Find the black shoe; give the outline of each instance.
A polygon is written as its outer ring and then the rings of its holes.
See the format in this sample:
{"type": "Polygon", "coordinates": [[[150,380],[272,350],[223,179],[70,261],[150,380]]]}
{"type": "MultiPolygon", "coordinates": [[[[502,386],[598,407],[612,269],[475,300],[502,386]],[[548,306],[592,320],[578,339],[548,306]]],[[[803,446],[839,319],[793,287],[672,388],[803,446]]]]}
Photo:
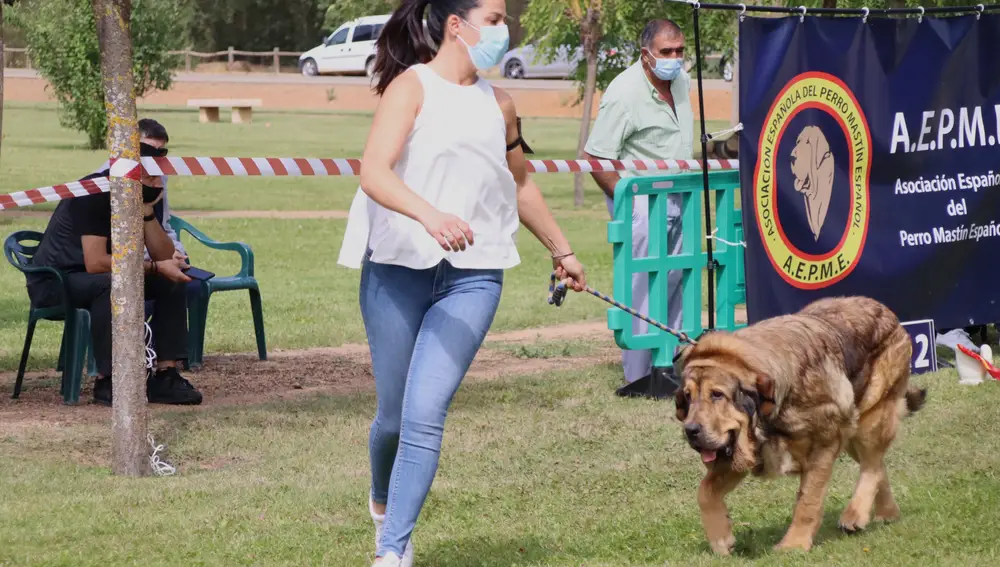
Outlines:
{"type": "Polygon", "coordinates": [[[631,398],[635,397],[661,399],[672,397],[680,386],[680,380],[676,376],[672,367],[654,367],[651,374],[623,386],[616,390],[616,395],[631,398]]]}
{"type": "Polygon", "coordinates": [[[112,405],[113,394],[111,377],[99,377],[95,380],[93,392],[93,403],[108,406],[112,405]]]}
{"type": "Polygon", "coordinates": [[[168,368],[151,374],[147,380],[147,399],[149,403],[177,405],[199,405],[202,401],[202,394],[187,380],[180,375],[176,368],[168,368]]]}

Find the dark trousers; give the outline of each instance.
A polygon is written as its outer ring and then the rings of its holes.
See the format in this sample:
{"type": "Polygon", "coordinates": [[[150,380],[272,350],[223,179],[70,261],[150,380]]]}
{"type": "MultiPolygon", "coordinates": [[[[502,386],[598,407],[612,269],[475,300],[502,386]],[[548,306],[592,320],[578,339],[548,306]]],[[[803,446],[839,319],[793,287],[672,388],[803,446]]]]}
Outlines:
{"type": "MultiPolygon", "coordinates": [[[[174,361],[187,359],[188,338],[186,285],[172,282],[161,277],[147,276],[145,280],[145,301],[156,301],[150,326],[153,334],[155,350],[159,361],[174,361]]],[[[112,361],[111,273],[94,274],[77,272],[66,275],[72,307],[87,309],[91,317],[91,336],[99,376],[111,376],[112,361]]],[[[60,303],[61,292],[57,282],[46,282],[35,286],[29,286],[29,294],[34,304],[39,307],[46,307],[60,303]]]]}

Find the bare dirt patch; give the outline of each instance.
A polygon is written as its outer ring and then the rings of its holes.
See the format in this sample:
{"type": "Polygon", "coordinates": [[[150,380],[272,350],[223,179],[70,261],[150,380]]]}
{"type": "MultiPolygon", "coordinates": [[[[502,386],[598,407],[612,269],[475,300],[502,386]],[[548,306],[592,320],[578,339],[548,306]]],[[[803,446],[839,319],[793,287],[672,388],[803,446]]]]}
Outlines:
{"type": "MultiPolygon", "coordinates": [[[[210,73],[183,73],[176,77],[171,89],[149,93],[137,102],[142,106],[150,105],[184,107],[190,98],[261,98],[264,110],[317,110],[363,112],[374,112],[378,101],[366,79],[329,81],[320,78],[310,79],[294,76],[279,76],[262,73],[240,72],[214,76],[210,73]]],[[[558,88],[539,88],[535,81],[501,82],[500,86],[510,93],[521,117],[553,117],[578,118],[582,116],[582,104],[577,104],[578,92],[576,85],[562,83],[558,88]]],[[[22,102],[49,102],[55,100],[46,81],[32,72],[8,70],[6,74],[5,92],[6,100],[22,102]]],[[[719,81],[709,81],[704,85],[706,120],[732,120],[732,85],[719,81]]],[[[690,99],[693,105],[698,105],[698,92],[696,84],[691,86],[690,99]]],[[[592,114],[597,115],[600,97],[598,92],[592,114]]]]}
{"type": "MultiPolygon", "coordinates": [[[[258,404],[317,395],[348,395],[372,391],[374,387],[367,345],[350,344],[338,347],[272,352],[268,361],[258,361],[255,354],[245,353],[208,356],[204,368],[184,374],[205,394],[202,406],[181,409],[188,411],[203,411],[217,406],[258,404]]],[[[0,436],[24,436],[28,430],[51,430],[73,426],[110,424],[110,408],[90,404],[92,380],[85,380],[79,406],[64,406],[58,390],[59,376],[54,370],[27,374],[20,400],[12,400],[8,394],[13,388],[15,372],[0,373],[0,416],[0,436]]],[[[597,346],[585,356],[555,356],[548,358],[526,359],[501,349],[482,349],[470,369],[469,378],[475,380],[586,367],[615,360],[617,353],[610,332],[602,321],[490,335],[486,340],[491,343],[517,343],[566,339],[594,341],[597,346]]],[[[179,410],[173,407],[151,406],[152,413],[179,410]]]]}
{"type": "MultiPolygon", "coordinates": [[[[205,368],[184,374],[205,394],[202,406],[186,408],[151,406],[152,416],[168,411],[207,411],[214,407],[238,405],[254,405],[318,395],[350,395],[373,391],[374,385],[367,345],[349,344],[343,346],[272,352],[268,361],[259,361],[253,353],[224,354],[206,357],[205,368]]],[[[79,406],[65,406],[58,391],[59,374],[51,370],[27,374],[20,400],[9,398],[15,379],[14,372],[0,373],[0,440],[9,437],[44,445],[45,439],[56,442],[72,428],[93,428],[95,432],[109,428],[111,408],[90,404],[92,380],[86,379],[79,406]]],[[[504,376],[528,375],[585,368],[618,361],[620,353],[604,321],[591,321],[549,327],[489,334],[486,346],[551,343],[563,341],[584,342],[590,346],[584,355],[568,355],[555,348],[544,357],[518,357],[515,349],[485,348],[480,351],[469,373],[469,380],[489,380],[504,376]]],[[[741,309],[735,314],[738,321],[746,321],[746,313],[741,309]]],[[[92,452],[84,448],[81,454],[92,452]]]]}

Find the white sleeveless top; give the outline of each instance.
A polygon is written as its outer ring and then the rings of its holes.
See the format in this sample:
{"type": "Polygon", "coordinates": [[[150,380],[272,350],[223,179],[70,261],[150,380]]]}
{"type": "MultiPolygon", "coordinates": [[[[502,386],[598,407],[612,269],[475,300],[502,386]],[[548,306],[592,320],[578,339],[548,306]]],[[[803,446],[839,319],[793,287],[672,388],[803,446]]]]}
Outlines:
{"type": "Polygon", "coordinates": [[[393,170],[409,188],[442,212],[453,214],[470,224],[475,244],[460,252],[446,252],[420,223],[377,204],[359,188],[352,203],[338,263],[350,268],[359,268],[367,248],[372,250],[371,261],[421,269],[434,268],[442,259],[460,269],[506,269],[517,265],[520,261],[515,239],[519,224],[516,183],[506,161],[506,124],[491,85],[481,77],[474,85],[464,86],[449,82],[425,65],[419,64],[412,67],[422,83],[423,104],[393,170]]]}

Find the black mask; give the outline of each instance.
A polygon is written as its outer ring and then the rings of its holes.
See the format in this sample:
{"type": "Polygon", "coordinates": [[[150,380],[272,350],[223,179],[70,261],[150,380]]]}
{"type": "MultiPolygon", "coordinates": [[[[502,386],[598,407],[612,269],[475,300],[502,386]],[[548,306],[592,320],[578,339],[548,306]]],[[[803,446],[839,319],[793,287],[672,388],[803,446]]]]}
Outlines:
{"type": "Polygon", "coordinates": [[[158,148],[148,144],[140,142],[140,156],[145,157],[164,157],[168,155],[168,151],[167,148],[158,148]]]}
{"type": "Polygon", "coordinates": [[[144,204],[149,204],[155,201],[160,195],[162,191],[162,187],[154,187],[146,185],[143,185],[143,200],[144,204]]]}

